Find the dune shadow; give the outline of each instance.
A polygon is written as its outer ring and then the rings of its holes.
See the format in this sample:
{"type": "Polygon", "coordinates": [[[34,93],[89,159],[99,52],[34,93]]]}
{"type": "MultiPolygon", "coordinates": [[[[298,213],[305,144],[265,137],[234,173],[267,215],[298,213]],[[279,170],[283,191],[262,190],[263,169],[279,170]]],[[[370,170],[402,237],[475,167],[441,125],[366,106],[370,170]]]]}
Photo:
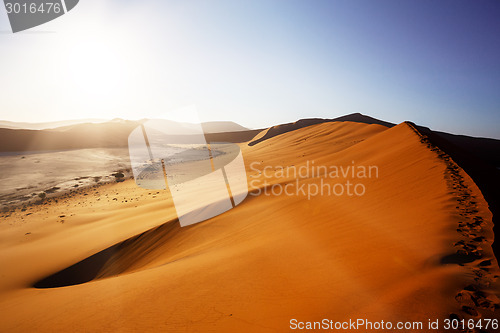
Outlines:
{"type": "MultiPolygon", "coordinates": [[[[492,219],[493,225],[494,241],[491,245],[493,252],[497,259],[500,259],[500,242],[498,241],[500,232],[500,173],[498,167],[500,162],[497,154],[500,150],[500,141],[491,139],[477,138],[453,135],[445,133],[433,131],[425,127],[413,125],[414,127],[421,134],[426,136],[427,143],[433,147],[437,147],[445,153],[472,178],[475,183],[479,188],[485,200],[487,201],[489,209],[493,215],[492,219]]],[[[456,179],[458,189],[463,188],[463,179],[456,179]]],[[[448,162],[450,173],[457,174],[457,168],[451,168],[448,162]]],[[[463,202],[469,198],[463,197],[459,198],[463,202]]],[[[467,213],[475,213],[475,211],[470,211],[467,213]]]]}
{"type": "MultiPolygon", "coordinates": [[[[34,288],[43,289],[64,287],[82,284],[90,282],[94,280],[102,279],[142,269],[153,261],[165,254],[166,249],[172,247],[172,239],[178,235],[182,231],[199,227],[210,220],[210,219],[200,223],[180,227],[179,219],[175,219],[124,240],[90,256],[64,269],[42,279],[36,282],[32,285],[34,288]]],[[[251,196],[249,194],[238,206],[238,207],[247,203],[251,196]]],[[[164,264],[179,260],[166,257],[164,264]]],[[[192,212],[196,215],[203,212],[204,207],[192,212]]]]}
{"type": "Polygon", "coordinates": [[[177,219],[163,224],[111,246],[84,259],[62,270],[40,280],[34,283],[32,287],[40,289],[55,288],[76,285],[86,283],[91,281],[116,275],[126,272],[133,267],[137,268],[136,263],[141,259],[158,251],[180,228],[177,219]]]}
{"type": "Polygon", "coordinates": [[[110,247],[91,256],[65,269],[47,277],[33,284],[33,287],[41,289],[62,287],[66,286],[82,284],[90,281],[96,278],[98,274],[117,250],[121,244],[120,243],[110,247]]]}

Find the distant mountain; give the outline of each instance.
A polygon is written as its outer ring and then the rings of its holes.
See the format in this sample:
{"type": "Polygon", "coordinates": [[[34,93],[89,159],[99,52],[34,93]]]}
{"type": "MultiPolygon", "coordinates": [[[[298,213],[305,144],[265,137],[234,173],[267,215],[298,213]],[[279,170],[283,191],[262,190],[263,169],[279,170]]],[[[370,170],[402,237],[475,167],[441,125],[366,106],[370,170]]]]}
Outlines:
{"type": "MultiPolygon", "coordinates": [[[[76,123],[59,127],[41,130],[10,128],[0,128],[0,152],[15,152],[61,150],[89,148],[126,148],[128,144],[128,137],[132,130],[148,119],[134,121],[119,119],[114,119],[110,121],[99,123],[76,123]]],[[[260,130],[249,130],[240,125],[233,122],[208,122],[202,124],[207,140],[213,142],[242,142],[247,141],[254,137],[260,130]]],[[[174,136],[178,130],[179,123],[162,119],[162,128],[171,128],[174,136]]],[[[197,129],[194,125],[186,123],[180,125],[186,129],[197,129]]],[[[52,123],[43,123],[42,127],[52,123]]]]}
{"type": "Polygon", "coordinates": [[[101,119],[82,119],[78,120],[69,120],[49,122],[36,123],[24,122],[14,122],[10,121],[0,120],[0,128],[21,129],[27,129],[36,130],[56,128],[58,127],[67,126],[83,123],[101,123],[106,122],[109,120],[101,119]]]}
{"type": "MultiPolygon", "coordinates": [[[[60,131],[64,131],[73,128],[77,125],[92,123],[96,124],[99,123],[125,123],[129,121],[120,118],[116,118],[111,120],[99,119],[89,119],[69,120],[50,122],[35,123],[25,122],[17,122],[2,120],[0,120],[0,128],[37,130],[50,129],[60,131]]],[[[215,133],[230,132],[247,131],[248,129],[234,122],[228,121],[212,121],[202,123],[202,126],[205,133],[215,133]]],[[[142,123],[149,120],[159,120],[157,119],[144,119],[136,121],[138,123],[142,123]]],[[[178,126],[177,122],[171,121],[172,125],[178,126]]]]}
{"type": "Polygon", "coordinates": [[[249,129],[242,126],[234,122],[228,121],[214,121],[210,122],[206,122],[202,123],[202,127],[205,133],[216,133],[231,132],[248,131],[249,129]]]}
{"type": "Polygon", "coordinates": [[[111,148],[126,147],[129,133],[138,126],[138,122],[130,122],[122,124],[116,124],[111,122],[96,124],[92,123],[80,124],[53,130],[36,130],[0,128],[0,152],[6,152],[39,151],[56,150],[62,150],[88,148],[111,148]]]}

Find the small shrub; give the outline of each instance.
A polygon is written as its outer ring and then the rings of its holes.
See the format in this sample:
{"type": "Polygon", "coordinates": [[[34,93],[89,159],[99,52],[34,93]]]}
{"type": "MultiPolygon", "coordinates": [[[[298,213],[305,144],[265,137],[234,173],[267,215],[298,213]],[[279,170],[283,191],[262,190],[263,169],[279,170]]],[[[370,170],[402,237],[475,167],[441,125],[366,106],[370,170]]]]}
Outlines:
{"type": "Polygon", "coordinates": [[[115,178],[117,182],[123,182],[124,180],[125,175],[121,172],[118,172],[112,175],[115,177],[115,178]]]}

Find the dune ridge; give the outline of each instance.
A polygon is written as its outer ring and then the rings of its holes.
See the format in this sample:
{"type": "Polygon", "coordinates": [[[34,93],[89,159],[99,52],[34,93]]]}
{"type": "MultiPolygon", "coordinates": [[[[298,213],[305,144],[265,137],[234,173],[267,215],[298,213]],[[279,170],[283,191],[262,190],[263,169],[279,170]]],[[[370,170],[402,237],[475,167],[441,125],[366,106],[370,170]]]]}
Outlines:
{"type": "Polygon", "coordinates": [[[467,285],[454,296],[458,303],[462,305],[461,309],[462,315],[452,313],[449,317],[459,319],[463,318],[463,313],[476,317],[489,317],[485,310],[499,313],[500,301],[497,294],[499,290],[498,286],[489,291],[485,291],[499,278],[497,269],[495,274],[490,272],[491,267],[498,268],[498,261],[494,254],[494,221],[485,221],[479,213],[479,207],[472,189],[467,185],[460,168],[452,158],[438,147],[433,144],[425,134],[421,133],[413,123],[407,123],[410,128],[420,137],[420,141],[437,154],[437,155],[446,165],[445,177],[449,187],[457,199],[459,206],[456,207],[461,218],[456,229],[462,238],[455,243],[456,253],[446,256],[441,259],[442,264],[457,264],[461,265],[476,262],[475,264],[467,266],[474,277],[473,283],[467,285]],[[483,243],[486,248],[486,253],[483,253],[483,243]]]}

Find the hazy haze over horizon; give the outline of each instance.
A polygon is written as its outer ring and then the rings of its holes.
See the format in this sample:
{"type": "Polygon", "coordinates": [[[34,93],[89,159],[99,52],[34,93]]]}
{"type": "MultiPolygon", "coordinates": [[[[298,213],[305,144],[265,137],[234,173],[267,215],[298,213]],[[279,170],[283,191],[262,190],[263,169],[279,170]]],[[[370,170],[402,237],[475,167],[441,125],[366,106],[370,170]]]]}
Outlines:
{"type": "Polygon", "coordinates": [[[254,129],[306,118],[332,118],[356,112],[394,123],[410,120],[433,129],[459,134],[500,138],[500,61],[500,3],[493,1],[313,1],[254,1],[245,3],[193,1],[109,1],[85,0],[64,16],[23,33],[11,34],[4,7],[0,11],[0,74],[0,119],[23,122],[42,122],[86,118],[127,119],[160,118],[166,111],[196,103],[202,121],[229,120],[254,129]]]}

